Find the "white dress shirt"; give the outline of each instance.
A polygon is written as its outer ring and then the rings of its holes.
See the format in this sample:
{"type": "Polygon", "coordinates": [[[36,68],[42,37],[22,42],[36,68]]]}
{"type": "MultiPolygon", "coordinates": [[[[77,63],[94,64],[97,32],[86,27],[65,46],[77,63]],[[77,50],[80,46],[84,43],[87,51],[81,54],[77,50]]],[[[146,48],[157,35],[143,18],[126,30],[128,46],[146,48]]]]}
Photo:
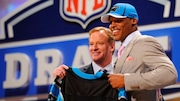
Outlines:
{"type": "Polygon", "coordinates": [[[136,34],[142,34],[138,31],[139,30],[135,31],[127,36],[127,37],[122,44],[122,45],[126,47],[130,42],[136,34]]]}
{"type": "MultiPolygon", "coordinates": [[[[127,36],[127,37],[121,45],[125,47],[127,46],[136,34],[142,34],[138,31],[139,30],[135,31],[127,36]]],[[[122,53],[123,55],[123,51],[124,51],[123,49],[122,53]]],[[[121,46],[120,45],[120,47],[121,47],[121,46]]]]}
{"type": "Polygon", "coordinates": [[[103,70],[101,71],[106,70],[107,70],[107,73],[113,73],[113,69],[114,63],[112,62],[106,66],[105,67],[101,67],[99,66],[94,62],[92,62],[93,70],[94,70],[94,74],[96,74],[99,70],[103,70]]]}

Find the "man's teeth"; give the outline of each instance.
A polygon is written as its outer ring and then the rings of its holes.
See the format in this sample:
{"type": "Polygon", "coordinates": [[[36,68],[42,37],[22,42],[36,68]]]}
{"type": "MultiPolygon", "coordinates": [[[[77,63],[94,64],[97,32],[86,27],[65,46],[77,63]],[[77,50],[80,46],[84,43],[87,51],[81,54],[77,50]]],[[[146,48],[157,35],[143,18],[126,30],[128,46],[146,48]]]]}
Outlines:
{"type": "Polygon", "coordinates": [[[113,33],[118,32],[118,30],[113,30],[113,33]]]}

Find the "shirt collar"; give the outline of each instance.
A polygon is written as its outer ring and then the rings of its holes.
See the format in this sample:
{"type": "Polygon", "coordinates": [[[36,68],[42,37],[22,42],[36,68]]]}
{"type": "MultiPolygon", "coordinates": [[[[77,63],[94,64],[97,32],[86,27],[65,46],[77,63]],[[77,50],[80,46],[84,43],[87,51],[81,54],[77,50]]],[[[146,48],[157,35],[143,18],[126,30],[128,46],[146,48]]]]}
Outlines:
{"type": "Polygon", "coordinates": [[[127,37],[122,44],[122,45],[126,47],[134,37],[135,35],[141,33],[138,31],[139,30],[135,31],[127,36],[127,37]]]}
{"type": "Polygon", "coordinates": [[[105,70],[106,69],[108,73],[112,73],[113,71],[113,62],[112,62],[106,66],[105,67],[101,67],[99,66],[94,62],[92,62],[93,70],[94,70],[94,74],[95,74],[100,70],[105,70]]]}

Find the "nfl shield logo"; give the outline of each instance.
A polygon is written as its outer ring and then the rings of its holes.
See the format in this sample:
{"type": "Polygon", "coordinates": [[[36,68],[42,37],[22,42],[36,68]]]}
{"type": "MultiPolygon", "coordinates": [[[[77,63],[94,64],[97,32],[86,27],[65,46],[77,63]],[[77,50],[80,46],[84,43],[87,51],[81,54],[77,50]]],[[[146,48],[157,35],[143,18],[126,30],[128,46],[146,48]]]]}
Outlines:
{"type": "Polygon", "coordinates": [[[106,13],[110,8],[111,4],[111,0],[60,0],[60,7],[59,9],[61,17],[65,20],[71,22],[75,22],[81,25],[84,30],[90,22],[98,18],[100,18],[100,16],[106,13]]]}

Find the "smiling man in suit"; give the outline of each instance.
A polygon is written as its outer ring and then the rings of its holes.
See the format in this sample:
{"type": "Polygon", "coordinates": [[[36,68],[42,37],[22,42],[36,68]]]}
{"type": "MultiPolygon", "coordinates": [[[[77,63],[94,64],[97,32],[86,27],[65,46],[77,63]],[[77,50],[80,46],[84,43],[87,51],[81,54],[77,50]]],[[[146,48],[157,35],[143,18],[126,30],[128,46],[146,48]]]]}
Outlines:
{"type": "MultiPolygon", "coordinates": [[[[92,63],[79,69],[84,72],[90,74],[96,74],[99,70],[103,70],[106,69],[108,73],[112,73],[113,72],[113,68],[114,64],[112,60],[112,56],[114,52],[115,48],[115,43],[114,36],[112,34],[111,30],[109,28],[101,27],[95,27],[89,31],[89,50],[92,60],[93,60],[92,63]]],[[[65,69],[68,69],[69,67],[65,65],[60,65],[59,67],[55,69],[53,73],[54,77],[59,76],[63,78],[64,77],[66,73],[65,74],[65,69]]]]}
{"type": "Polygon", "coordinates": [[[123,46],[124,47],[121,53],[121,56],[119,56],[115,64],[114,71],[115,74],[110,74],[109,77],[109,81],[113,88],[125,88],[125,89],[128,93],[128,97],[129,101],[162,101],[160,91],[159,89],[172,84],[175,84],[177,79],[177,72],[172,62],[165,53],[162,47],[153,37],[144,35],[141,34],[138,29],[138,20],[139,20],[137,11],[136,11],[135,7],[130,4],[126,3],[117,3],[111,8],[110,12],[106,14],[101,17],[101,21],[105,23],[110,23],[109,27],[113,33],[114,36],[116,41],[121,41],[122,45],[119,47],[123,46]]]}
{"type": "MultiPolygon", "coordinates": [[[[108,81],[108,80],[107,76],[104,79],[107,81],[105,82],[101,79],[99,79],[98,84],[96,83],[97,81],[93,80],[88,81],[86,77],[86,80],[82,80],[74,76],[73,80],[72,79],[68,81],[79,80],[77,82],[69,83],[66,82],[69,77],[68,72],[65,70],[69,70],[67,69],[71,68],[65,65],[61,65],[55,69],[53,73],[54,77],[55,77],[59,76],[62,80],[63,83],[61,83],[66,85],[61,88],[64,88],[60,90],[65,90],[70,89],[65,87],[69,86],[68,87],[76,88],[76,87],[80,89],[73,90],[73,95],[75,92],[75,95],[66,97],[67,94],[64,93],[65,92],[67,93],[68,91],[64,91],[63,93],[65,99],[65,101],[72,101],[68,99],[73,99],[73,101],[127,101],[126,94],[126,93],[124,90],[124,88],[120,89],[116,89],[112,88],[108,81]],[[82,95],[78,92],[83,92],[81,91],[85,91],[84,95],[82,95]],[[65,77],[66,80],[62,79],[65,77]],[[83,84],[88,84],[86,85],[81,85],[83,84]],[[88,94],[90,95],[86,95],[86,93],[88,94]],[[73,85],[73,86],[70,85],[74,84],[73,85]],[[96,84],[94,85],[95,82],[96,84]],[[80,88],[78,87],[81,86],[80,88]],[[110,92],[115,92],[113,93],[110,92]]],[[[92,63],[83,67],[80,67],[81,72],[88,74],[95,76],[100,72],[98,71],[106,71],[107,75],[108,75],[109,74],[113,73],[113,68],[114,64],[112,60],[112,56],[114,52],[115,48],[115,41],[111,31],[109,28],[101,27],[95,27],[89,31],[89,51],[92,59],[92,63]]],[[[68,95],[72,94],[72,92],[71,91],[68,95]]]]}

